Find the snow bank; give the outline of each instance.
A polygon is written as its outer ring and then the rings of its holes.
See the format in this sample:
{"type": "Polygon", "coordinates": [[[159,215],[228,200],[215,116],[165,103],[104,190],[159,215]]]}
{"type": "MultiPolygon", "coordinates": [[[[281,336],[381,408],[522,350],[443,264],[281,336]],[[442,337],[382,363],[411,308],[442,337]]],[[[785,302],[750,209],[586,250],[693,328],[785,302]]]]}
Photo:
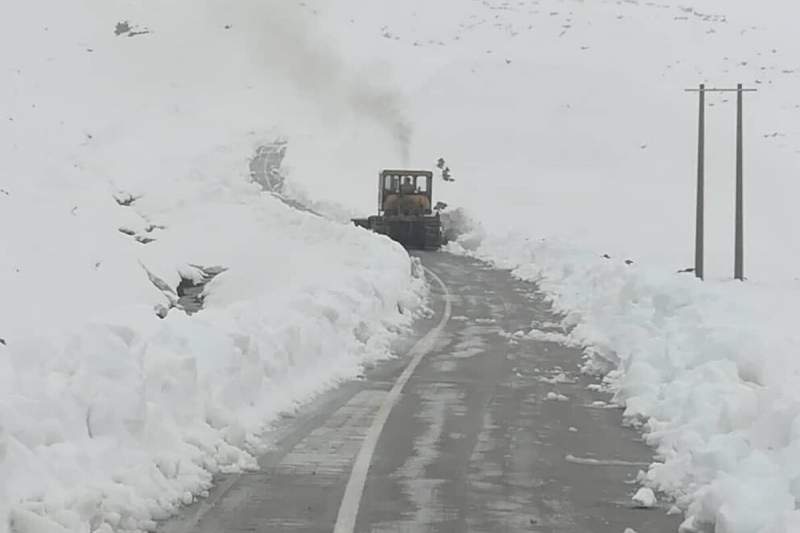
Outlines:
{"type": "MultiPolygon", "coordinates": [[[[356,110],[347,91],[358,85],[322,34],[308,27],[298,14],[303,8],[274,1],[142,3],[98,0],[30,0],[0,21],[0,65],[8,80],[0,88],[0,472],[0,532],[142,531],[207,490],[213,473],[249,468],[263,445],[262,431],[277,415],[359,371],[365,362],[388,356],[389,342],[411,321],[425,291],[419,269],[398,245],[351,226],[294,210],[253,182],[248,162],[262,145],[288,135],[290,154],[308,154],[339,145],[331,136],[358,129],[373,140],[359,144],[378,159],[397,152],[395,115],[356,110]],[[203,281],[204,269],[223,271],[204,287],[204,309],[191,317],[174,307],[181,280],[203,281]],[[297,89],[303,82],[295,64],[316,65],[307,74],[337,81],[337,90],[313,105],[297,89]]],[[[332,169],[324,155],[309,162],[296,155],[291,168],[295,177],[317,168],[332,169]]],[[[378,86],[357,86],[360,95],[384,94],[378,86]]],[[[371,187],[363,193],[372,201],[373,172],[363,174],[371,187]]],[[[369,157],[359,165],[374,168],[369,157]]]]}
{"type": "Polygon", "coordinates": [[[650,487],[670,494],[686,512],[686,531],[694,524],[716,523],[716,531],[727,533],[798,532],[800,517],[795,505],[800,496],[800,334],[796,327],[800,284],[699,282],[690,274],[671,273],[625,261],[624,257],[603,258],[603,254],[579,250],[556,241],[531,239],[520,233],[501,237],[488,237],[469,251],[457,244],[451,248],[483,258],[525,280],[536,281],[564,316],[564,325],[571,328],[570,339],[586,346],[584,370],[604,374],[607,386],[631,423],[641,424],[648,443],[657,449],[658,461],[651,466],[643,481],[650,487]]]}
{"type": "MultiPolygon", "coordinates": [[[[183,246],[184,256],[229,267],[206,287],[206,309],[191,317],[174,309],[161,321],[149,305],[125,305],[103,310],[80,326],[59,331],[45,325],[27,335],[10,338],[7,346],[0,345],[0,493],[0,531],[71,531],[98,530],[104,523],[116,530],[145,530],[208,488],[214,472],[238,470],[256,465],[252,454],[262,444],[258,434],[277,415],[341,379],[356,376],[364,362],[387,356],[390,341],[401,327],[410,323],[423,286],[404,250],[384,239],[307,214],[292,211],[274,199],[255,194],[227,207],[223,202],[200,206],[185,213],[187,226],[204,237],[183,246]]],[[[175,244],[167,235],[181,236],[182,215],[174,218],[170,230],[147,250],[156,258],[175,244]]],[[[135,278],[117,280],[124,285],[135,278]]],[[[140,268],[137,277],[147,279],[140,268]]]]}

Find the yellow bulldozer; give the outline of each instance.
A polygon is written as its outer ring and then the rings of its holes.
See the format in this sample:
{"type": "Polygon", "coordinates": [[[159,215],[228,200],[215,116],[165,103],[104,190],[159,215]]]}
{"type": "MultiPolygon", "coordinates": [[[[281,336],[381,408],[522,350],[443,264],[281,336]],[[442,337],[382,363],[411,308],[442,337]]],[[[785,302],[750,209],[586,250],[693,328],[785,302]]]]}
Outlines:
{"type": "Polygon", "coordinates": [[[387,170],[379,172],[378,194],[378,214],[364,218],[352,219],[356,225],[386,235],[409,249],[437,250],[442,244],[442,227],[439,213],[432,208],[433,173],[425,170],[387,170]]]}

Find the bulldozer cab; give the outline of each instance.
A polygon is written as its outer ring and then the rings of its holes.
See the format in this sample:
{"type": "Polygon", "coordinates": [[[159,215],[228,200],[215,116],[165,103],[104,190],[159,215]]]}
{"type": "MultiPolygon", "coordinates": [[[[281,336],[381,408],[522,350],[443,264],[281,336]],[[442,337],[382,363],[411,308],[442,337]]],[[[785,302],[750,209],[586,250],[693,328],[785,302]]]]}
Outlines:
{"type": "Polygon", "coordinates": [[[432,196],[433,173],[425,170],[384,170],[379,173],[378,194],[378,214],[363,218],[352,219],[356,225],[387,236],[409,249],[437,250],[443,243],[442,226],[438,210],[434,213],[431,206],[432,196]]]}
{"type": "Polygon", "coordinates": [[[416,170],[383,170],[379,176],[379,214],[393,210],[392,206],[397,204],[398,198],[408,196],[420,197],[423,214],[431,214],[431,210],[433,173],[429,171],[416,170]]]}

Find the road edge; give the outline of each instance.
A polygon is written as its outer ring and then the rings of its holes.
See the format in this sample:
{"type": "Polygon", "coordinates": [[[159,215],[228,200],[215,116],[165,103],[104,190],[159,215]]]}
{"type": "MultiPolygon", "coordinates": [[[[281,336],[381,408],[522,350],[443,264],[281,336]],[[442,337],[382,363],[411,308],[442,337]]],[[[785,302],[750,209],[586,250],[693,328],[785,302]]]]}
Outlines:
{"type": "Polygon", "coordinates": [[[430,269],[423,266],[425,272],[433,278],[442,289],[445,301],[445,307],[439,323],[414,345],[408,353],[412,358],[385,398],[374,418],[362,443],[352,468],[339,509],[333,533],[350,533],[354,532],[361,501],[365,487],[367,476],[379,438],[392,410],[399,400],[403,389],[421,361],[432,349],[441,332],[449,321],[452,311],[451,295],[447,287],[438,275],[430,269]]]}

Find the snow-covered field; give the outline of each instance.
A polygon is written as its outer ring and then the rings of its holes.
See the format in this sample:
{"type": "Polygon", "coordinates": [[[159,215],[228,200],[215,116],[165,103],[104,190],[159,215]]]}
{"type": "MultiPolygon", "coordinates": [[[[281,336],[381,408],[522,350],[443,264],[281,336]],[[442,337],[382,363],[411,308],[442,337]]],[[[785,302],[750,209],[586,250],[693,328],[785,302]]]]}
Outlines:
{"type": "MultiPolygon", "coordinates": [[[[388,1],[345,0],[312,3],[310,18],[335,41],[349,62],[370,65],[379,81],[391,80],[402,96],[400,108],[411,131],[410,164],[427,166],[441,155],[451,167],[457,182],[438,186],[439,200],[469,208],[492,233],[523,229],[535,236],[561,237],[579,246],[676,270],[693,265],[696,161],[697,96],[683,91],[702,83],[729,88],[739,82],[760,91],[745,96],[746,274],[753,279],[790,281],[797,277],[799,213],[795,207],[800,167],[800,98],[795,21],[800,9],[787,1],[739,2],[704,0],[680,2],[546,0],[388,1]]],[[[726,93],[708,96],[707,139],[707,273],[710,278],[730,278],[733,270],[733,221],[735,161],[735,99],[726,93]]],[[[351,188],[329,192],[342,203],[357,204],[362,211],[374,209],[373,176],[354,176],[351,188]]],[[[298,179],[310,182],[318,178],[309,172],[298,179]]]]}
{"type": "Polygon", "coordinates": [[[788,1],[418,0],[223,1],[28,0],[0,19],[0,339],[0,492],[0,530],[39,531],[134,530],[206,488],[212,471],[248,466],[264,422],[385,352],[394,331],[408,323],[424,292],[403,251],[386,240],[291,209],[250,182],[248,162],[260,145],[287,138],[287,191],[338,219],[374,211],[376,170],[401,165],[426,167],[445,156],[457,181],[437,184],[435,199],[466,208],[484,227],[460,245],[543,285],[574,327],[571,339],[589,345],[589,367],[608,373],[608,384],[664,457],[642,481],[676,497],[693,521],[715,521],[721,533],[799,531],[795,504],[800,495],[799,397],[797,314],[800,211],[795,208],[800,157],[800,67],[795,27],[799,9],[788,1]],[[742,82],[760,91],[746,96],[747,284],[732,283],[734,107],[729,95],[709,97],[707,284],[674,272],[692,264],[697,97],[682,91],[703,82],[720,87],[742,82]],[[206,287],[206,310],[189,318],[175,308],[161,321],[153,310],[171,300],[149,280],[148,271],[175,290],[181,278],[199,278],[194,265],[227,268],[206,287]]]}

